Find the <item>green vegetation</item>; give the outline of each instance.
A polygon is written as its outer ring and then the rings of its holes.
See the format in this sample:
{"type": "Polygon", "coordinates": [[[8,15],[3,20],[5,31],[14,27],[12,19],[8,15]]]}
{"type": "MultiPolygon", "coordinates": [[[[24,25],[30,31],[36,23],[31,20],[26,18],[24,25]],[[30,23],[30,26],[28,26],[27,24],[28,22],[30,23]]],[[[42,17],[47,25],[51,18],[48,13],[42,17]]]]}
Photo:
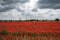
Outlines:
{"type": "MultiPolygon", "coordinates": [[[[60,34],[56,34],[56,33],[40,33],[40,34],[37,34],[38,33],[22,32],[21,34],[20,32],[15,32],[11,34],[13,35],[12,40],[18,40],[21,39],[21,40],[27,40],[27,35],[31,37],[31,40],[35,40],[36,37],[40,36],[41,40],[44,40],[47,39],[47,37],[52,37],[51,39],[53,40],[54,39],[54,40],[56,39],[57,40],[57,38],[56,37],[60,37],[60,36],[59,36],[60,34]],[[14,38],[15,37],[15,39],[14,38]],[[22,37],[20,38],[20,37],[22,37]]],[[[2,36],[0,36],[0,40],[7,40],[5,39],[7,35],[10,35],[11,36],[6,30],[3,30],[0,32],[0,35],[2,35],[2,36]],[[1,37],[3,37],[1,38],[1,37]]],[[[58,40],[60,40],[60,38],[58,38],[58,40]]]]}
{"type": "Polygon", "coordinates": [[[2,30],[0,34],[2,35],[6,35],[4,36],[8,35],[8,32],[6,30],[2,30]]]}
{"type": "Polygon", "coordinates": [[[2,35],[1,39],[4,40],[5,40],[5,39],[8,34],[8,33],[4,28],[0,33],[0,35],[2,35]]]}
{"type": "Polygon", "coordinates": [[[57,17],[55,20],[56,21],[60,21],[57,17]]]}
{"type": "Polygon", "coordinates": [[[60,21],[60,19],[56,18],[55,20],[51,20],[45,19],[40,20],[36,19],[24,20],[0,20],[0,22],[18,22],[27,21],[25,22],[34,21],[60,21]]]}

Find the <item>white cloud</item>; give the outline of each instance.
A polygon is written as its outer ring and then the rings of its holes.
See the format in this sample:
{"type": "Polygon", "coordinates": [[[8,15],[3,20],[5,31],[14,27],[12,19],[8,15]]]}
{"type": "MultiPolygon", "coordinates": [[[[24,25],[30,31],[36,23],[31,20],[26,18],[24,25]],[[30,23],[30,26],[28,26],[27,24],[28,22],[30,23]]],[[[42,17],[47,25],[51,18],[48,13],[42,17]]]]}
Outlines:
{"type": "Polygon", "coordinates": [[[20,20],[32,19],[47,19],[51,20],[52,19],[59,18],[60,16],[60,10],[59,9],[55,10],[51,9],[41,9],[36,12],[30,11],[25,11],[25,13],[17,11],[18,10],[15,9],[11,10],[7,12],[4,13],[4,11],[0,16],[0,20],[6,20],[4,19],[9,20],[17,20],[22,19],[20,20]]]}
{"type": "Polygon", "coordinates": [[[31,1],[23,4],[18,3],[16,4],[14,9],[9,10],[5,12],[0,12],[0,20],[20,20],[33,19],[45,19],[52,20],[56,18],[60,18],[60,9],[41,9],[37,7],[37,4],[38,0],[32,0],[34,1],[30,0],[31,1]],[[34,9],[36,11],[31,11],[34,9]]]}

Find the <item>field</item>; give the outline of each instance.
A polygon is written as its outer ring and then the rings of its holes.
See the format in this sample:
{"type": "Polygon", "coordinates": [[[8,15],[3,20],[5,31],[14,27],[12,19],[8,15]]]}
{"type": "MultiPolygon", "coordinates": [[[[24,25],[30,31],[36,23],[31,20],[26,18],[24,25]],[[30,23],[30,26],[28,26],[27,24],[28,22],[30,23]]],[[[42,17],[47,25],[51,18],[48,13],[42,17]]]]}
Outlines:
{"type": "MultiPolygon", "coordinates": [[[[6,40],[60,40],[60,22],[57,21],[44,21],[43,23],[42,21],[33,21],[33,22],[30,22],[30,21],[28,22],[23,21],[23,22],[0,22],[0,33],[4,28],[6,31],[10,33],[6,36],[6,38],[5,38],[6,40]],[[10,39],[10,35],[12,37],[12,39],[10,39]],[[15,35],[13,35],[15,33],[15,35]],[[20,35],[18,35],[20,33],[20,35]],[[9,36],[9,38],[7,36],[9,36]],[[18,32],[20,32],[18,33],[18,32]],[[27,37],[27,36],[29,36],[27,37]],[[16,37],[18,37],[16,38],[16,37]],[[43,35],[42,34],[43,34],[43,35]],[[32,36],[33,35],[33,36],[32,36]],[[7,39],[6,39],[7,38],[7,39]]],[[[1,34],[0,34],[0,37],[1,37],[1,34]]],[[[2,38],[0,38],[1,39],[3,40],[2,38]]],[[[3,35],[4,35],[4,34],[3,35]]],[[[2,36],[3,37],[3,36],[2,36]]]]}

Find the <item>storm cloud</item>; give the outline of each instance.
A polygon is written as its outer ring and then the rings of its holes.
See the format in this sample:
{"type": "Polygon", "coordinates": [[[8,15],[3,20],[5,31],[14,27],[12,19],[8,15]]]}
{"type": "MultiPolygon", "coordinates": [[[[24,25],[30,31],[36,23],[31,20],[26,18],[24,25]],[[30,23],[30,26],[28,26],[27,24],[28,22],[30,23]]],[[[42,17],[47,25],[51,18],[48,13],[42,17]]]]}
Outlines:
{"type": "Polygon", "coordinates": [[[60,20],[60,0],[0,0],[0,20],[23,20],[36,19],[40,19],[38,20],[44,19],[53,20],[57,18],[59,18],[60,20]]]}
{"type": "Polygon", "coordinates": [[[44,9],[44,8],[55,9],[60,9],[60,0],[38,0],[38,7],[44,9]]]}
{"type": "Polygon", "coordinates": [[[2,6],[3,5],[9,4],[20,3],[24,3],[30,0],[3,0],[2,6]]]}
{"type": "Polygon", "coordinates": [[[0,12],[4,12],[9,10],[17,8],[16,7],[17,3],[23,4],[29,1],[30,0],[0,0],[0,12]]]}

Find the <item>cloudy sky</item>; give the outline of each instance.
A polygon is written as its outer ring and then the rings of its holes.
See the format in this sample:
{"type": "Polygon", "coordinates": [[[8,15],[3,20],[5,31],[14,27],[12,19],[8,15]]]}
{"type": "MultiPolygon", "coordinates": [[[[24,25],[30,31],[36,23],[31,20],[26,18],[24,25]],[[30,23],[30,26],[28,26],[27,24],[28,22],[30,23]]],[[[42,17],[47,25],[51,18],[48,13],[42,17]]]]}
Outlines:
{"type": "Polygon", "coordinates": [[[24,20],[28,19],[26,20],[33,19],[40,19],[38,20],[44,19],[53,20],[57,18],[59,18],[60,20],[60,0],[0,0],[0,20],[24,20]]]}

